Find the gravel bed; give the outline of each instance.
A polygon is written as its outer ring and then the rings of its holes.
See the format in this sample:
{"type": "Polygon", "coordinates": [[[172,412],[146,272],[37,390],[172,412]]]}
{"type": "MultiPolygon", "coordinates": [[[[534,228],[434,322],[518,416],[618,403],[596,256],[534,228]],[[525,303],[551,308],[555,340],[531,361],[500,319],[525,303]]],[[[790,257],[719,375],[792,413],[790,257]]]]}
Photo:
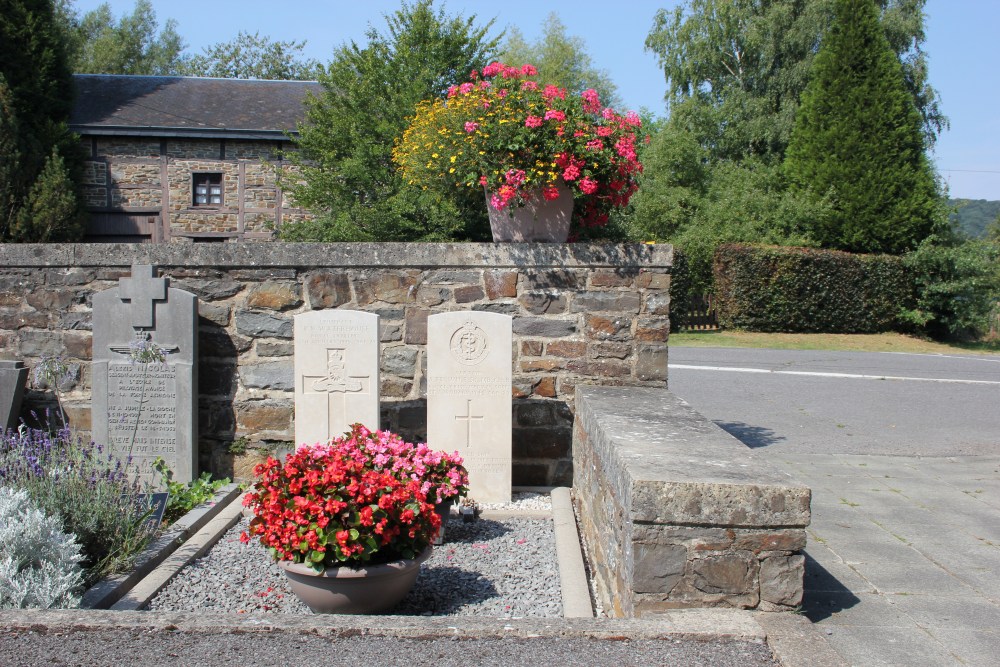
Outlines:
{"type": "MultiPolygon", "coordinates": [[[[481,518],[467,524],[454,514],[447,524],[445,544],[434,548],[431,558],[424,563],[413,590],[390,614],[405,615],[469,615],[506,618],[562,616],[559,572],[556,559],[553,523],[549,520],[515,518],[500,520],[481,518]]],[[[249,523],[244,517],[204,556],[182,570],[150,603],[150,610],[167,611],[310,614],[309,609],[290,591],[284,575],[257,541],[241,544],[239,536],[249,523]]],[[[489,506],[494,509],[543,509],[541,499],[521,497],[513,505],[489,506]]]]}

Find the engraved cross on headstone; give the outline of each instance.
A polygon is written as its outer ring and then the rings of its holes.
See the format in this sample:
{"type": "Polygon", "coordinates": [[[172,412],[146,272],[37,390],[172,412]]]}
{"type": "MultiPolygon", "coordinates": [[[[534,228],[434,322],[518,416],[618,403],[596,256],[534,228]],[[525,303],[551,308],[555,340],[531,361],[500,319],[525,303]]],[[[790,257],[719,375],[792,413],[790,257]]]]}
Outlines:
{"type": "Polygon", "coordinates": [[[466,421],[467,431],[466,446],[471,446],[472,421],[482,421],[485,417],[481,415],[473,415],[471,408],[471,399],[467,399],[467,407],[465,415],[456,415],[455,417],[456,421],[466,421]]]}
{"type": "Polygon", "coordinates": [[[156,276],[156,268],[151,265],[133,265],[131,278],[119,278],[119,298],[130,300],[131,327],[150,328],[154,326],[154,315],[155,301],[165,301],[167,297],[167,282],[165,278],[156,276]]]}
{"type": "Polygon", "coordinates": [[[346,393],[369,394],[371,376],[346,376],[345,348],[332,348],[327,350],[328,360],[328,374],[324,376],[302,376],[302,394],[307,395],[328,395],[327,406],[328,417],[327,438],[336,437],[347,425],[347,406],[346,393]]]}

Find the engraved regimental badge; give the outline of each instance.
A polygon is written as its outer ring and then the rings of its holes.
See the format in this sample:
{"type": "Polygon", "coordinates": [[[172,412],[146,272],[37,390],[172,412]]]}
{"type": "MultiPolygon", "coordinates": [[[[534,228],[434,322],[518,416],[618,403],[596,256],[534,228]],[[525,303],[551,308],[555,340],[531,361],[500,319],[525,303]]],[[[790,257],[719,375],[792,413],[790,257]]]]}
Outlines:
{"type": "Polygon", "coordinates": [[[450,350],[453,357],[459,362],[465,365],[474,365],[482,361],[487,352],[488,344],[486,333],[471,321],[466,323],[453,334],[450,340],[450,350]]]}

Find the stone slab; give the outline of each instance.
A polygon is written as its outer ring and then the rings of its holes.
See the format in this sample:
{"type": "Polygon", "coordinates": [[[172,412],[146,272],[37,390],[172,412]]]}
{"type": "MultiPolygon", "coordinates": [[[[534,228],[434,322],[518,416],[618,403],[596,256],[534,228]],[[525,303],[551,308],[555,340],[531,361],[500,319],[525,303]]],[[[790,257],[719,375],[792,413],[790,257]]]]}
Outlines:
{"type": "Polygon", "coordinates": [[[460,452],[470,475],[470,496],[480,503],[510,502],[511,496],[512,447],[512,317],[497,313],[476,311],[433,314],[428,318],[427,369],[428,444],[435,449],[460,452]]]}
{"type": "Polygon", "coordinates": [[[118,287],[95,294],[93,298],[93,360],[92,431],[95,442],[108,445],[121,457],[130,458],[141,474],[152,477],[152,462],[161,456],[173,472],[175,481],[187,482],[197,477],[197,425],[198,298],[190,292],[170,287],[166,278],[157,277],[157,269],[149,265],[135,265],[131,277],[121,278],[118,287]],[[130,344],[145,340],[158,345],[165,353],[165,362],[142,363],[130,360],[130,344]]]}
{"type": "Polygon", "coordinates": [[[347,432],[353,423],[361,423],[373,431],[379,428],[380,383],[379,378],[379,315],[372,313],[342,309],[305,312],[294,317],[295,442],[300,446],[328,441],[347,432]]]}
{"type": "Polygon", "coordinates": [[[25,384],[29,370],[22,361],[0,360],[0,428],[5,429],[16,428],[20,413],[20,409],[25,389],[25,384]]]}
{"type": "Polygon", "coordinates": [[[583,427],[591,436],[606,440],[600,448],[611,458],[607,462],[620,473],[629,486],[620,490],[629,500],[629,510],[632,520],[641,522],[742,527],[778,526],[805,527],[810,523],[810,489],[755,455],[752,451],[670,392],[659,388],[623,388],[583,386],[577,388],[577,418],[585,421],[583,427]]]}

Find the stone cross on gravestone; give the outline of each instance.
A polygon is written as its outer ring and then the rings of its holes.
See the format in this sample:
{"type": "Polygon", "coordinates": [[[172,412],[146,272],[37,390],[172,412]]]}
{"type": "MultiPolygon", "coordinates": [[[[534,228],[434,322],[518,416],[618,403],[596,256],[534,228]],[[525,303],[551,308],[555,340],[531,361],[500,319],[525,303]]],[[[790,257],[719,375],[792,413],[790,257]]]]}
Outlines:
{"type": "Polygon", "coordinates": [[[475,311],[431,314],[428,318],[427,343],[427,444],[434,449],[459,452],[463,456],[470,480],[470,495],[478,502],[508,502],[511,496],[512,456],[512,317],[503,314],[475,311]]]}
{"type": "Polygon", "coordinates": [[[131,277],[120,278],[118,286],[95,294],[93,298],[93,355],[92,434],[96,443],[106,445],[123,458],[130,457],[138,472],[147,479],[153,476],[152,464],[158,457],[163,458],[178,482],[188,482],[197,477],[197,446],[198,396],[197,387],[198,299],[190,292],[168,287],[168,279],[157,277],[156,266],[134,265],[131,277]],[[156,344],[167,356],[164,362],[136,362],[131,357],[136,341],[156,344]]]}
{"type": "Polygon", "coordinates": [[[138,265],[133,267],[132,278],[119,278],[119,298],[130,301],[130,311],[131,327],[150,328],[154,326],[155,302],[167,300],[167,282],[165,278],[157,277],[155,267],[148,265],[138,265]]]}
{"type": "Polygon", "coordinates": [[[372,430],[379,429],[379,331],[377,314],[343,309],[312,311],[294,316],[295,437],[297,446],[325,443],[349,430],[351,423],[361,423],[372,430]]]}
{"type": "Polygon", "coordinates": [[[328,431],[334,435],[343,423],[347,423],[347,393],[366,395],[370,393],[370,375],[346,376],[345,348],[327,348],[327,376],[302,376],[302,392],[304,396],[321,395],[328,395],[328,431]]]}
{"type": "Polygon", "coordinates": [[[466,421],[466,436],[465,447],[471,447],[472,443],[472,421],[482,421],[485,417],[482,415],[472,415],[472,400],[467,398],[466,405],[465,415],[456,415],[455,417],[456,421],[466,421]]]}

